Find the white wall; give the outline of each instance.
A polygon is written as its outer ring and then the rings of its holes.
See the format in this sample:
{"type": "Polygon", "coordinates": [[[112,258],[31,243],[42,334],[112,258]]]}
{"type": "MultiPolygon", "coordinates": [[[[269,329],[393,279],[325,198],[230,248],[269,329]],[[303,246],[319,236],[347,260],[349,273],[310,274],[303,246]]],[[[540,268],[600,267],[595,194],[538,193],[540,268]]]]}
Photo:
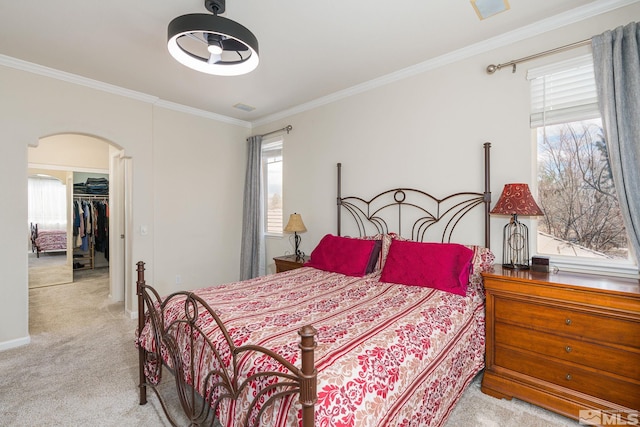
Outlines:
{"type": "MultiPolygon", "coordinates": [[[[586,47],[520,64],[515,74],[508,68],[491,75],[485,74],[486,65],[505,62],[578,41],[628,23],[632,16],[640,16],[640,3],[627,7],[449,65],[259,127],[253,133],[261,133],[291,124],[294,130],[284,137],[284,220],[293,212],[301,213],[308,231],[302,235],[301,249],[309,254],[324,234],[336,232],[336,190],[335,163],[343,162],[343,195],[372,196],[385,189],[401,186],[421,188],[440,196],[463,190],[483,191],[482,144],[486,141],[492,142],[492,168],[491,187],[494,204],[506,182],[526,182],[535,187],[534,157],[529,119],[529,86],[526,77],[526,69],[589,52],[586,47]]],[[[268,267],[274,272],[272,257],[292,251],[288,236],[271,238],[267,242],[268,267]]],[[[497,217],[491,220],[492,231],[491,246],[500,261],[502,245],[502,228],[507,218],[497,217]]],[[[483,243],[480,217],[477,230],[462,230],[455,240],[473,243],[483,243]]]]}
{"type": "Polygon", "coordinates": [[[211,121],[204,121],[192,115],[180,114],[167,110],[156,110],[154,125],[155,142],[153,153],[153,199],[155,229],[153,235],[155,284],[162,289],[189,289],[238,280],[243,196],[247,130],[211,121]]]}
{"type": "Polygon", "coordinates": [[[28,161],[30,166],[35,165],[42,165],[58,167],[65,169],[85,169],[101,171],[109,171],[109,145],[107,141],[86,135],[76,134],[60,134],[46,137],[38,141],[37,147],[28,147],[28,161]]]}
{"type": "Polygon", "coordinates": [[[132,259],[147,261],[147,282],[155,284],[163,294],[175,288],[175,274],[182,274],[181,288],[193,288],[238,278],[239,262],[239,249],[234,242],[241,232],[241,208],[245,155],[245,139],[249,132],[248,127],[185,114],[157,106],[152,102],[117,95],[7,67],[0,66],[0,194],[6,206],[1,215],[0,279],[0,350],[29,342],[27,246],[24,233],[27,216],[27,146],[36,144],[40,138],[65,133],[78,133],[95,136],[121,147],[133,161],[132,259]],[[141,224],[147,226],[150,234],[143,236],[139,233],[141,224]]]}

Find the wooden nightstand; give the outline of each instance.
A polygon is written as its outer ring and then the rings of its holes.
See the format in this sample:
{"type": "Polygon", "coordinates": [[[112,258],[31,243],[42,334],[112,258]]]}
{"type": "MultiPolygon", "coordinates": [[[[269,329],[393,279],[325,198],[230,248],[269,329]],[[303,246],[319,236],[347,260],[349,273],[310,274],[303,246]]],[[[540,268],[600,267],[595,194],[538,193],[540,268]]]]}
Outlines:
{"type": "Polygon", "coordinates": [[[276,267],[276,273],[296,269],[304,266],[302,265],[309,260],[309,256],[304,256],[300,259],[296,260],[296,255],[289,255],[287,256],[276,257],[272,259],[274,259],[276,267]]]}
{"type": "Polygon", "coordinates": [[[482,383],[482,392],[498,398],[517,398],[551,410],[577,420],[581,410],[613,411],[625,417],[640,410],[640,281],[609,277],[572,273],[547,274],[496,267],[494,273],[483,273],[486,296],[486,367],[482,383]]]}

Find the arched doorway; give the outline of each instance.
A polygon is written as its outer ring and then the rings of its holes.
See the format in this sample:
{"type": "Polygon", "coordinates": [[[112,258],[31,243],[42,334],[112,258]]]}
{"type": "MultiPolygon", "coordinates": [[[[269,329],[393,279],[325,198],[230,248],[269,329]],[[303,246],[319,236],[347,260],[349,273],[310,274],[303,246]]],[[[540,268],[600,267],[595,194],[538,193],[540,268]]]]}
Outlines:
{"type": "Polygon", "coordinates": [[[124,151],[114,143],[92,135],[65,133],[40,138],[37,147],[28,147],[28,163],[29,171],[47,171],[66,175],[68,210],[67,241],[68,239],[67,263],[72,272],[74,265],[89,268],[101,267],[108,269],[110,288],[109,296],[112,301],[124,301],[126,293],[124,289],[127,285],[125,268],[127,243],[125,230],[127,222],[126,209],[126,195],[128,191],[130,171],[130,161],[124,155],[124,151]],[[83,262],[74,258],[74,253],[78,254],[74,240],[78,237],[74,233],[74,206],[78,201],[98,204],[104,202],[107,206],[108,236],[101,236],[100,243],[94,238],[82,247],[83,262]],[[86,187],[82,190],[78,190],[78,184],[90,182],[95,183],[97,179],[106,184],[108,189],[96,192],[96,185],[88,193],[86,187]],[[82,197],[77,197],[81,191],[82,197]]]}

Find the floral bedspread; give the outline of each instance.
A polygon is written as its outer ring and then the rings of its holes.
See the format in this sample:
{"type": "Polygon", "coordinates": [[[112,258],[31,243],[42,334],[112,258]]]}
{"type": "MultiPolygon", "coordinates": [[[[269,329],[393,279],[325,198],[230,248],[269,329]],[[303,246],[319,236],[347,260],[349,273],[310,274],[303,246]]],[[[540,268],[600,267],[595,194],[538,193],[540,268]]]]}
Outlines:
{"type": "MultiPolygon", "coordinates": [[[[251,343],[272,349],[299,367],[298,330],[308,323],[317,329],[315,358],[318,376],[315,425],[325,427],[361,426],[441,426],[468,384],[484,366],[484,293],[478,276],[471,281],[466,297],[432,289],[379,282],[379,273],[357,278],[304,267],[299,269],[249,280],[197,290],[196,294],[205,299],[222,319],[236,345],[251,343]]],[[[299,424],[300,406],[294,397],[282,400],[263,415],[261,426],[294,426],[299,424]]],[[[229,427],[236,425],[245,403],[225,403],[219,415],[222,425],[229,427]]],[[[264,359],[256,357],[242,360],[242,375],[248,375],[257,370],[264,359]]],[[[154,346],[150,331],[145,327],[138,342],[149,350],[154,346]]],[[[172,320],[184,311],[184,304],[175,303],[175,309],[166,310],[167,320],[172,320]]],[[[211,358],[201,354],[199,370],[210,370],[211,358]]],[[[197,370],[195,377],[187,380],[201,388],[204,375],[197,370]]],[[[216,337],[215,323],[208,317],[202,324],[211,325],[211,337],[216,337]]]]}
{"type": "Polygon", "coordinates": [[[67,248],[67,237],[66,230],[39,230],[36,238],[34,243],[35,243],[39,251],[56,250],[63,250],[67,248]]]}

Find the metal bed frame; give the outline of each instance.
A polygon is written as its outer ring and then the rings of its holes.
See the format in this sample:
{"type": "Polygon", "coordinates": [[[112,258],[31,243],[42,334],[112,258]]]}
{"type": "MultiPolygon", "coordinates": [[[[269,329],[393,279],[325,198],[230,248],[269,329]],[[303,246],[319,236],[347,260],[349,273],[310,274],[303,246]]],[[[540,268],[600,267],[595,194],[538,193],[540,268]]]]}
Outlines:
{"type": "Polygon", "coordinates": [[[454,230],[462,218],[470,211],[479,205],[483,205],[484,215],[484,246],[490,249],[490,205],[491,201],[490,180],[490,142],[483,143],[484,154],[484,192],[461,192],[449,195],[440,199],[424,191],[410,188],[397,188],[385,191],[368,200],[358,197],[342,197],[342,190],[341,163],[337,164],[337,234],[342,235],[342,213],[343,209],[350,214],[357,227],[359,236],[389,233],[389,224],[384,218],[393,218],[397,220],[397,229],[399,233],[403,230],[403,218],[412,221],[409,239],[417,241],[424,241],[427,232],[440,225],[440,242],[450,242],[454,230]]]}
{"type": "MultiPolygon", "coordinates": [[[[281,356],[266,348],[255,345],[235,346],[225,326],[212,307],[194,293],[181,291],[162,298],[153,287],[146,284],[144,273],[146,264],[140,260],[137,264],[138,331],[142,331],[148,321],[151,325],[156,345],[156,351],[147,351],[139,344],[139,388],[141,405],[147,404],[147,388],[155,392],[170,423],[176,427],[179,421],[169,413],[168,405],[158,387],[166,368],[174,375],[176,389],[184,415],[192,426],[216,425],[215,413],[223,399],[237,399],[250,381],[274,376],[278,380],[266,386],[250,404],[249,413],[245,414],[243,426],[260,426],[260,415],[265,408],[276,400],[287,396],[299,394],[299,402],[302,407],[302,427],[314,427],[317,379],[314,356],[316,330],[310,325],[302,327],[298,333],[300,337],[301,368],[294,366],[281,356]],[[185,377],[194,378],[194,348],[203,342],[212,353],[221,367],[207,373],[207,378],[217,378],[207,390],[196,390],[185,381],[185,377]],[[260,372],[239,383],[237,374],[238,359],[247,352],[259,352],[271,358],[285,368],[286,372],[260,372]],[[215,321],[225,340],[223,344],[211,342],[198,324],[198,313],[207,312],[215,321]],[[168,303],[177,298],[184,299],[184,317],[169,324],[165,324],[165,309],[168,303]],[[186,333],[189,338],[190,360],[187,367],[182,361],[183,353],[176,338],[177,333],[186,333]],[[259,412],[255,413],[255,403],[262,397],[265,401],[259,412]],[[162,356],[162,348],[169,354],[171,370],[162,356]],[[222,358],[224,353],[232,355],[230,364],[225,363],[222,358]]],[[[402,217],[414,210],[411,239],[423,241],[427,231],[436,224],[444,224],[440,241],[449,242],[453,231],[463,217],[476,206],[484,205],[485,246],[489,248],[489,207],[491,200],[489,180],[490,172],[489,153],[491,144],[487,142],[484,146],[485,179],[484,192],[461,192],[439,199],[423,191],[406,188],[397,188],[383,192],[369,200],[356,197],[341,197],[341,164],[338,162],[337,233],[341,234],[342,221],[341,214],[342,208],[352,215],[361,236],[372,228],[378,233],[386,233],[390,231],[388,222],[383,218],[389,212],[397,216],[398,230],[402,230],[402,217]],[[416,200],[423,199],[432,207],[426,208],[416,200]]]]}

